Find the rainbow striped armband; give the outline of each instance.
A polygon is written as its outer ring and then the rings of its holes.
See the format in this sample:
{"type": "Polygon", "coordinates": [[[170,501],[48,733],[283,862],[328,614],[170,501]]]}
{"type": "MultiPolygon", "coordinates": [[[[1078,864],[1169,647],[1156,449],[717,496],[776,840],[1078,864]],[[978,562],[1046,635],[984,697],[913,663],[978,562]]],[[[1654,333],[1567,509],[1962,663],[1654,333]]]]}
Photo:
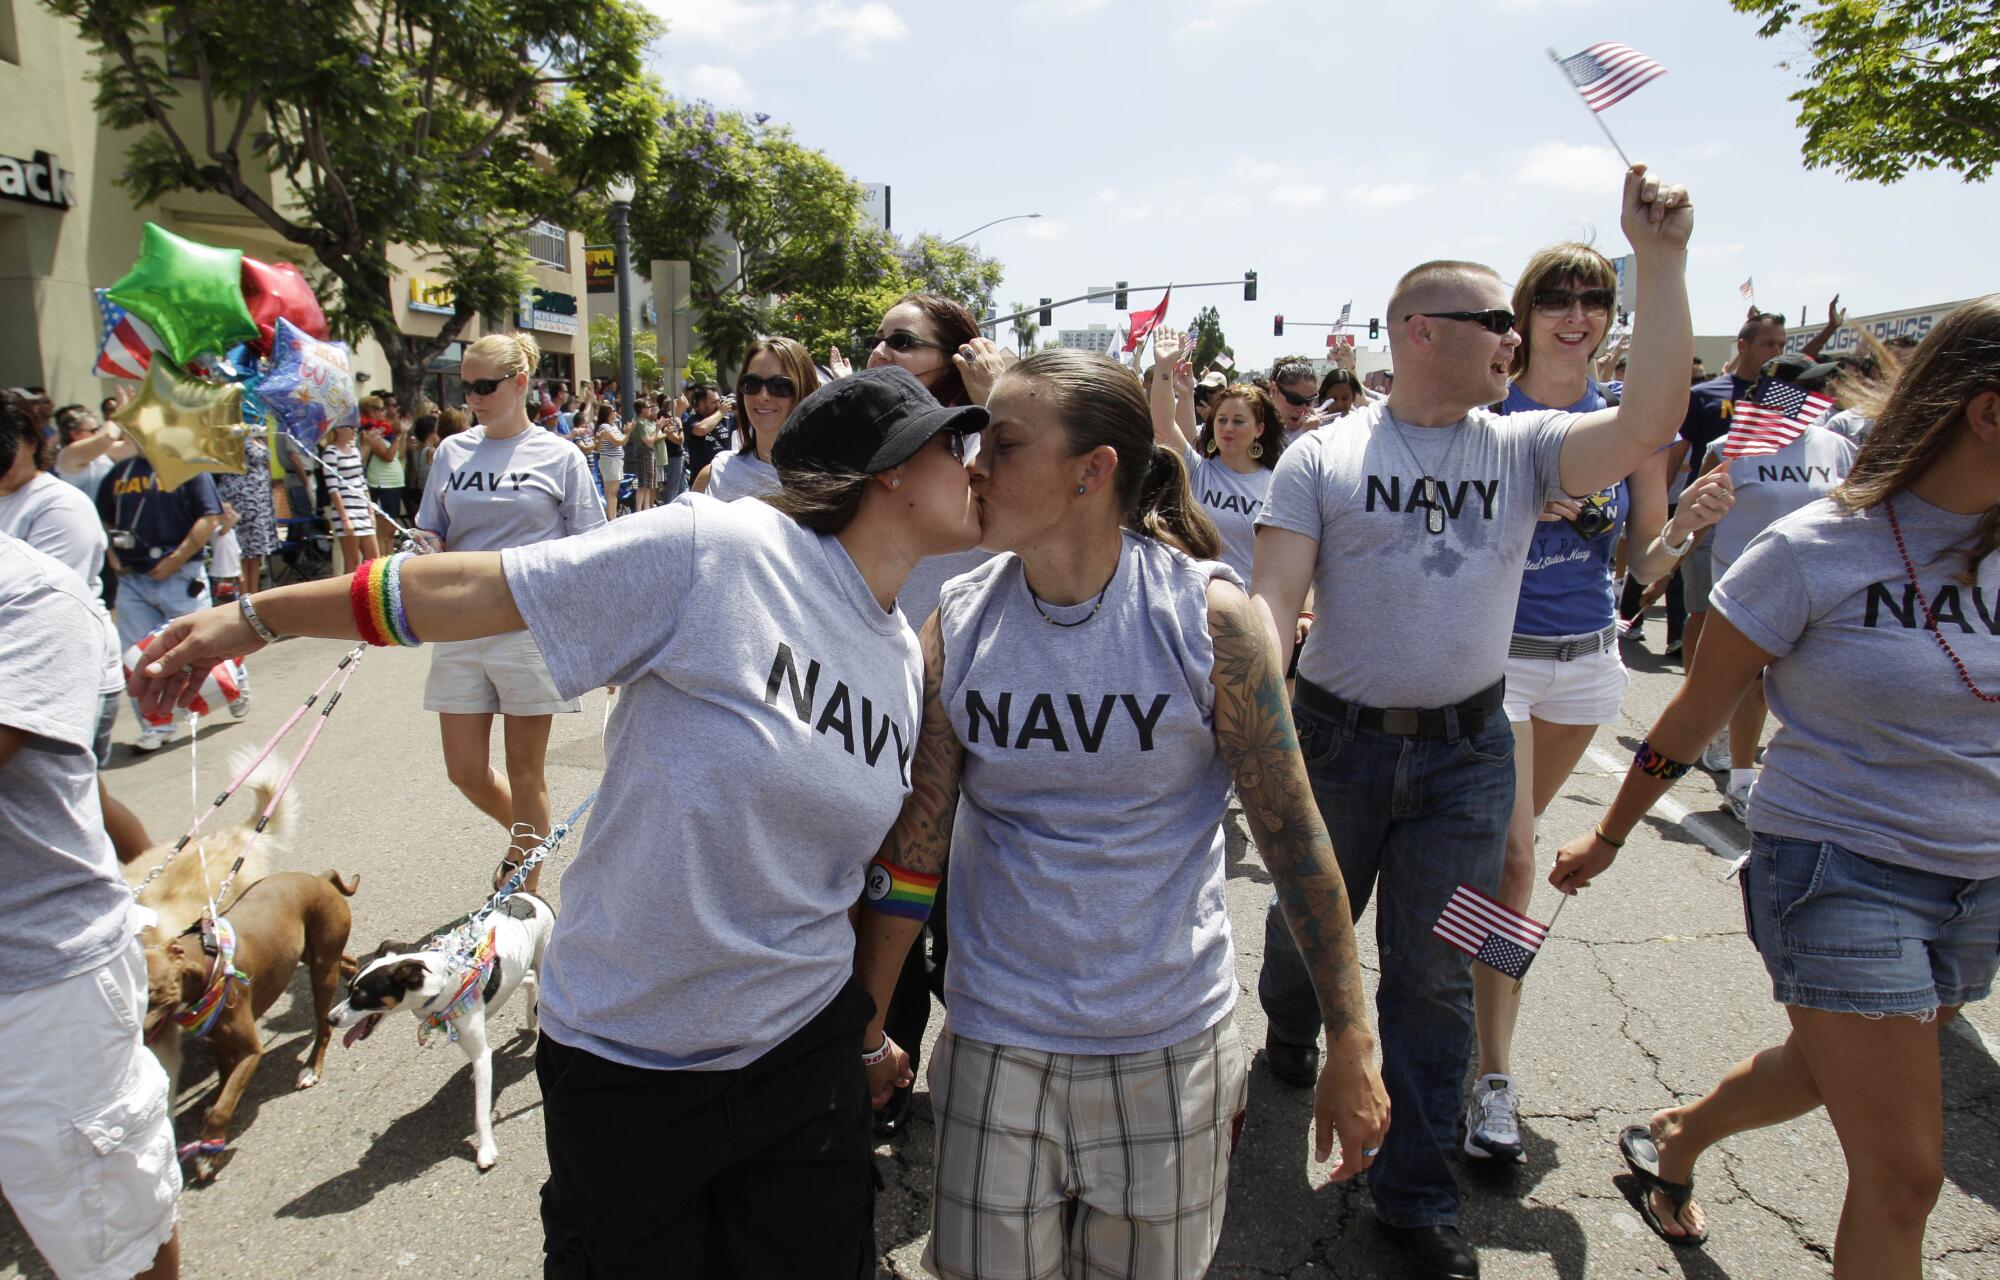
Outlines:
{"type": "Polygon", "coordinates": [[[1642,772],[1656,778],[1671,782],[1683,777],[1694,767],[1690,764],[1673,760],[1657,752],[1648,741],[1642,741],[1634,756],[1634,766],[1642,772]]]}
{"type": "Polygon", "coordinates": [[[924,922],[932,912],[941,877],[913,871],[877,857],[868,868],[864,897],[867,906],[874,911],[924,922]]]}

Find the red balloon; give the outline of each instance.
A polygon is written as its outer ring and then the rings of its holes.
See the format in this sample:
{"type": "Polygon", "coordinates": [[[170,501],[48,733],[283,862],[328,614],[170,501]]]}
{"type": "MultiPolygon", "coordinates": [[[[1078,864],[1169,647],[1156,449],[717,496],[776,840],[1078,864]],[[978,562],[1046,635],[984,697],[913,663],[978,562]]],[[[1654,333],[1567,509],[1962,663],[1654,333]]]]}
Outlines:
{"type": "Polygon", "coordinates": [[[242,260],[242,291],[252,317],[259,330],[259,338],[251,345],[259,354],[270,355],[276,321],[282,317],[312,337],[323,340],[329,336],[329,329],[323,312],[304,276],[296,267],[288,263],[268,264],[245,255],[242,260]]]}

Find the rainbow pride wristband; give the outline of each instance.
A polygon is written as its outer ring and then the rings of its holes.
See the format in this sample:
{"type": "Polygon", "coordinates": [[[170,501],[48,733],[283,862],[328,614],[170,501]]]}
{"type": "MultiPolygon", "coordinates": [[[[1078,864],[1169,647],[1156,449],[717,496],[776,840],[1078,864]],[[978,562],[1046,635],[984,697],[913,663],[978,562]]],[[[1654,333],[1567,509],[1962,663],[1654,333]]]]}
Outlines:
{"type": "Polygon", "coordinates": [[[1652,748],[1650,741],[1642,741],[1634,756],[1634,767],[1652,777],[1671,782],[1679,779],[1691,771],[1693,765],[1673,760],[1660,754],[1652,748]]]}
{"type": "Polygon", "coordinates": [[[421,643],[410,626],[402,600],[400,581],[402,563],[412,553],[402,552],[385,559],[371,559],[358,566],[350,582],[350,607],[361,639],[372,646],[383,647],[393,645],[415,647],[421,643]]]}
{"type": "Polygon", "coordinates": [[[871,863],[867,875],[865,897],[868,906],[875,911],[921,921],[926,920],[932,911],[941,877],[912,871],[878,857],[871,863]]]}

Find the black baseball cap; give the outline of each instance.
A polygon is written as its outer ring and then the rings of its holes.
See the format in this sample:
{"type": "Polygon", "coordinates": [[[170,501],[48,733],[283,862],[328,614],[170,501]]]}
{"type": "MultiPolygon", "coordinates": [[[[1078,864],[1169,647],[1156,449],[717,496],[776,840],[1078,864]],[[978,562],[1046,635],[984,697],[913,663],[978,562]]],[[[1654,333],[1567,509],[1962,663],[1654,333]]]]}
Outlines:
{"type": "Polygon", "coordinates": [[[1831,362],[1816,362],[1813,358],[1800,353],[1788,353],[1767,361],[1760,371],[1763,377],[1781,379],[1810,390],[1815,390],[1842,368],[1839,364],[1831,362]]]}
{"type": "Polygon", "coordinates": [[[796,406],[772,445],[772,463],[780,470],[843,471],[872,475],[903,464],[938,433],[971,434],[988,425],[988,412],[981,406],[941,406],[914,376],[896,365],[865,369],[817,388],[796,406]]]}

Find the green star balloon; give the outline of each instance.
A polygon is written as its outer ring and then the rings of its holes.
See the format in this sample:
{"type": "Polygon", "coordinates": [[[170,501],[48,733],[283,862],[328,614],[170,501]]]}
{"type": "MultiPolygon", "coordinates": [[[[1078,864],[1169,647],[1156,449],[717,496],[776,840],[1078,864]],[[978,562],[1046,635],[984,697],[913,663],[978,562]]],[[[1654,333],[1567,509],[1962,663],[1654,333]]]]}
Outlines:
{"type": "Polygon", "coordinates": [[[141,253],[131,270],[107,291],[110,298],[152,327],[175,362],[183,365],[202,352],[219,352],[259,336],[241,289],[241,250],[220,248],[189,240],[148,221],[144,226],[141,253]]]}

